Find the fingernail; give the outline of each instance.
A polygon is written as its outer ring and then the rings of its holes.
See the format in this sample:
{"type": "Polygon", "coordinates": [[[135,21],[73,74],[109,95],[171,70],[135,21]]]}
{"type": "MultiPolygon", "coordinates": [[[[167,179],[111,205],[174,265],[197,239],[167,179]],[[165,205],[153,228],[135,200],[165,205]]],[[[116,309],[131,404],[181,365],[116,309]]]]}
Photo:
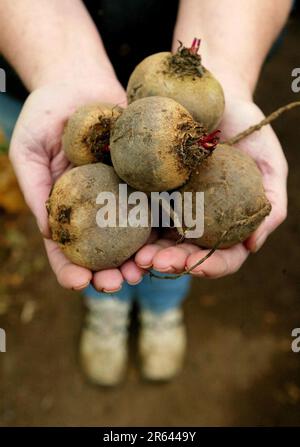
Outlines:
{"type": "Polygon", "coordinates": [[[189,274],[194,275],[198,277],[204,277],[206,276],[204,272],[201,270],[197,271],[193,270],[189,271],[191,267],[185,267],[185,270],[189,272],[189,274]]]}
{"type": "Polygon", "coordinates": [[[49,227],[44,227],[40,221],[36,219],[36,223],[40,233],[41,233],[43,237],[48,238],[50,237],[49,227]]]}
{"type": "Polygon", "coordinates": [[[153,264],[152,263],[148,265],[137,264],[139,267],[143,269],[147,269],[151,268],[153,264]]]}
{"type": "Polygon", "coordinates": [[[38,229],[39,231],[44,237],[48,236],[43,229],[41,225],[37,222],[38,229]]]}
{"type": "Polygon", "coordinates": [[[194,273],[192,272],[191,271],[192,276],[193,274],[197,277],[205,278],[204,277],[206,276],[204,272],[201,270],[202,271],[198,271],[194,273]]]}
{"type": "Polygon", "coordinates": [[[265,241],[267,237],[267,235],[268,234],[264,233],[256,240],[254,252],[255,253],[261,248],[265,241]]]}
{"type": "Polygon", "coordinates": [[[142,282],[143,278],[140,278],[138,281],[134,282],[128,281],[127,279],[127,283],[132,286],[134,286],[142,282]]]}
{"type": "Polygon", "coordinates": [[[173,273],[174,271],[175,270],[171,267],[166,267],[164,268],[160,267],[156,267],[155,270],[166,273],[173,273]]]}
{"type": "Polygon", "coordinates": [[[113,293],[116,293],[121,290],[122,286],[120,286],[120,287],[116,289],[110,290],[104,288],[103,287],[102,292],[107,293],[111,293],[109,294],[113,293]]]}
{"type": "Polygon", "coordinates": [[[82,290],[89,286],[90,282],[89,280],[88,282],[83,285],[78,286],[74,287],[73,286],[73,290],[78,291],[82,290]]]}

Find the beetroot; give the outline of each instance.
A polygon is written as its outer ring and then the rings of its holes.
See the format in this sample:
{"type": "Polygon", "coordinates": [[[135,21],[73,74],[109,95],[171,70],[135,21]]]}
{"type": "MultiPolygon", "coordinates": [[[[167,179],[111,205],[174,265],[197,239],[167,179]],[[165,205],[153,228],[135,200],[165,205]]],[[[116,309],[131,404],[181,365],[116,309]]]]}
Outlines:
{"type": "Polygon", "coordinates": [[[220,248],[229,247],[247,239],[256,229],[262,221],[271,211],[271,206],[265,194],[262,181],[262,176],[252,158],[240,150],[232,146],[219,144],[215,150],[212,156],[204,161],[199,169],[192,174],[188,182],[180,189],[182,193],[186,191],[193,192],[204,192],[204,234],[199,238],[187,240],[202,247],[212,248],[221,240],[220,248]]]}
{"type": "Polygon", "coordinates": [[[111,156],[114,168],[119,176],[131,186],[136,189],[147,192],[168,190],[180,187],[189,177],[191,171],[210,155],[217,141],[216,134],[207,135],[203,126],[195,122],[187,110],[173,99],[165,97],[158,97],[152,96],[135,101],[127,108],[117,120],[113,128],[110,142],[111,156]]]}
{"type": "Polygon", "coordinates": [[[220,84],[210,71],[205,68],[201,62],[201,58],[198,52],[200,42],[199,39],[195,39],[191,48],[186,48],[181,45],[176,53],[164,52],[154,54],[146,58],[136,67],[131,76],[127,88],[127,94],[129,103],[141,98],[151,96],[164,96],[172,98],[185,107],[190,113],[195,120],[206,126],[209,131],[214,130],[222,118],[225,103],[223,90],[220,84]]]}
{"type": "MultiPolygon", "coordinates": [[[[72,262],[95,271],[119,266],[145,244],[150,234],[151,226],[145,227],[118,226],[112,227],[99,227],[97,223],[97,213],[100,207],[96,201],[99,193],[104,192],[113,193],[117,200],[119,196],[119,184],[122,183],[115,173],[112,167],[98,163],[76,167],[68,171],[58,179],[53,188],[47,203],[47,208],[49,216],[49,224],[53,240],[58,243],[64,253],[72,262]]],[[[129,188],[128,194],[131,192],[129,188]]]]}
{"type": "Polygon", "coordinates": [[[76,110],[74,114],[70,117],[64,130],[62,141],[63,149],[68,159],[76,166],[98,162],[110,163],[109,144],[110,133],[112,125],[123,110],[118,107],[106,104],[99,103],[97,104],[85,105],[76,110]]]}

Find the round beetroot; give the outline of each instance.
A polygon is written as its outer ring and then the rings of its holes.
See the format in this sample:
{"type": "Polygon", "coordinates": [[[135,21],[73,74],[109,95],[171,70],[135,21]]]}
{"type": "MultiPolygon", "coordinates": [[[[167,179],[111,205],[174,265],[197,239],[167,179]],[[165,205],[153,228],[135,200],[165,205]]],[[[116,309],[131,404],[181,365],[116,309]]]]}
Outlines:
{"type": "MultiPolygon", "coordinates": [[[[49,224],[53,240],[57,242],[67,257],[74,263],[95,271],[119,266],[132,255],[147,241],[151,230],[150,226],[146,227],[99,227],[96,220],[96,216],[100,206],[96,204],[96,198],[100,192],[112,192],[118,201],[119,195],[119,184],[122,183],[115,173],[112,167],[98,163],[73,168],[58,179],[53,188],[47,203],[47,207],[49,218],[49,224]]],[[[132,191],[129,187],[128,194],[132,191]]]]}
{"type": "Polygon", "coordinates": [[[202,64],[200,55],[198,54],[199,40],[195,39],[191,48],[186,48],[181,45],[176,53],[164,52],[154,54],[144,59],[134,70],[129,80],[127,90],[128,102],[130,103],[138,99],[149,96],[166,96],[172,98],[185,107],[196,121],[200,122],[207,127],[208,131],[214,130],[222,118],[225,103],[223,90],[220,84],[210,71],[205,68],[202,64]]]}
{"type": "Polygon", "coordinates": [[[179,191],[183,192],[204,192],[204,233],[200,238],[187,240],[197,245],[208,248],[214,247],[219,241],[224,233],[228,231],[222,240],[220,248],[229,247],[247,239],[256,229],[262,221],[271,211],[271,206],[264,192],[261,174],[252,158],[237,148],[227,145],[218,145],[211,157],[204,161],[199,169],[192,174],[189,180],[179,191]]]}
{"type": "Polygon", "coordinates": [[[136,189],[147,192],[169,190],[181,186],[188,178],[191,171],[204,159],[210,155],[216,143],[215,133],[211,135],[207,135],[202,125],[194,121],[188,111],[182,106],[171,98],[153,96],[138,100],[129,105],[117,120],[112,130],[110,145],[112,163],[118,175],[131,186],[136,189]]]}
{"type": "Polygon", "coordinates": [[[97,104],[85,105],[76,110],[69,119],[63,133],[62,144],[63,149],[68,159],[76,166],[88,164],[96,162],[101,162],[110,163],[109,146],[109,142],[111,127],[122,111],[119,107],[106,104],[99,103],[97,104]]]}

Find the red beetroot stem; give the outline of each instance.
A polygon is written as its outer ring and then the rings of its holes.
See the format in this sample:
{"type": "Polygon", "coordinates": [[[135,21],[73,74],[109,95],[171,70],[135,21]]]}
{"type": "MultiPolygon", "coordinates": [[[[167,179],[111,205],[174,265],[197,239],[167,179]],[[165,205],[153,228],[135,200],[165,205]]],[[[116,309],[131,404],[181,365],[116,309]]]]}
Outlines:
{"type": "Polygon", "coordinates": [[[102,151],[106,153],[110,152],[110,148],[109,144],[105,144],[102,148],[102,151]]]}
{"type": "Polygon", "coordinates": [[[201,39],[195,38],[194,37],[192,44],[191,49],[190,47],[190,52],[193,54],[197,54],[199,50],[201,41],[201,39]]]}
{"type": "Polygon", "coordinates": [[[206,149],[211,151],[212,152],[215,148],[216,146],[219,142],[219,138],[218,133],[222,132],[220,130],[216,130],[211,133],[203,136],[198,140],[198,144],[205,148],[206,149]]]}

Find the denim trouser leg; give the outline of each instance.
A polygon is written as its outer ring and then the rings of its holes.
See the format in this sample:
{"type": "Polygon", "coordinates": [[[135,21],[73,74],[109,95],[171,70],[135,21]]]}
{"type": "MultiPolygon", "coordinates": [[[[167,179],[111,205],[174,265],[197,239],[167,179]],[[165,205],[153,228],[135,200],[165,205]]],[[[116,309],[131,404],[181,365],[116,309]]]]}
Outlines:
{"type": "Polygon", "coordinates": [[[109,299],[111,296],[116,297],[120,300],[126,302],[130,303],[133,299],[134,295],[134,287],[136,286],[130,286],[129,284],[125,283],[124,283],[121,290],[117,292],[111,294],[102,292],[98,292],[91,284],[83,291],[85,297],[95,299],[109,299]]]}
{"type": "MultiPolygon", "coordinates": [[[[172,309],[180,307],[189,292],[191,280],[191,276],[186,275],[176,279],[160,279],[146,275],[141,283],[136,286],[137,290],[137,300],[141,309],[145,309],[155,313],[162,313],[172,309]]],[[[158,275],[164,275],[157,272],[154,272],[158,275]]]]}
{"type": "Polygon", "coordinates": [[[0,126],[4,132],[7,139],[10,139],[17,119],[22,107],[22,103],[9,96],[7,93],[0,93],[0,126]]]}
{"type": "MultiPolygon", "coordinates": [[[[131,286],[126,283],[124,283],[121,290],[111,295],[118,298],[122,301],[131,302],[135,296],[140,307],[140,308],[149,310],[155,313],[161,313],[179,307],[185,298],[189,290],[191,278],[187,275],[175,280],[166,280],[154,278],[147,274],[143,279],[141,283],[135,286],[131,286]]],[[[95,291],[97,290],[91,285],[84,290],[84,295],[90,298],[97,299],[109,299],[110,294],[95,291]]]]}

